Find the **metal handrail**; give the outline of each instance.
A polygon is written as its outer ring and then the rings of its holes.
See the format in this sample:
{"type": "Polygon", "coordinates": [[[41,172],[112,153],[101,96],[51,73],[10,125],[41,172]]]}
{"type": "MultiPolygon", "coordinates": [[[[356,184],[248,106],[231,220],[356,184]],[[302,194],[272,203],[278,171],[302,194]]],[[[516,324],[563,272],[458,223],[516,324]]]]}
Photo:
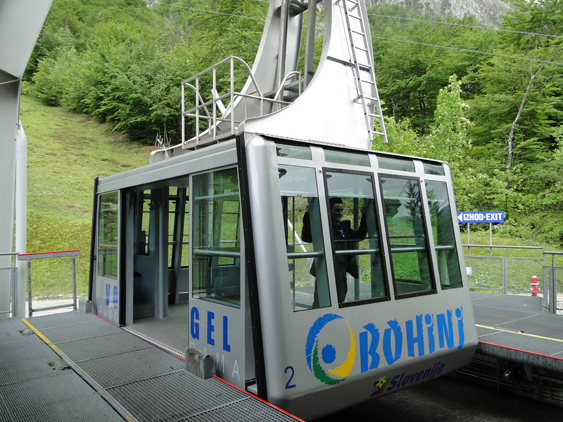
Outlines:
{"type": "Polygon", "coordinates": [[[286,254],[288,258],[289,259],[312,258],[325,256],[323,252],[290,252],[286,254]]]}
{"type": "Polygon", "coordinates": [[[339,250],[335,250],[334,253],[336,255],[364,255],[374,253],[378,253],[380,249],[376,248],[372,249],[355,249],[339,250]]]}
{"type": "Polygon", "coordinates": [[[32,317],[34,311],[43,311],[56,309],[67,308],[69,305],[60,305],[37,309],[33,309],[32,302],[31,266],[31,260],[43,259],[67,257],[71,257],[72,276],[73,294],[73,309],[77,311],[77,301],[76,278],[76,267],[75,258],[80,254],[80,250],[73,250],[69,251],[42,252],[38,253],[19,254],[18,260],[23,261],[27,261],[27,277],[28,299],[28,303],[29,317],[32,317]]]}
{"type": "Polygon", "coordinates": [[[231,133],[234,133],[234,116],[233,109],[235,97],[234,96],[234,61],[237,61],[245,67],[256,89],[262,98],[262,94],[249,66],[245,61],[238,57],[234,56],[229,56],[201,72],[182,82],[182,147],[184,148],[187,143],[185,136],[185,119],[186,115],[185,104],[185,96],[184,87],[187,86],[193,89],[196,94],[196,106],[192,109],[188,110],[188,115],[191,110],[195,110],[195,116],[190,116],[196,118],[196,134],[194,138],[196,141],[196,147],[199,143],[200,134],[199,131],[199,111],[203,109],[209,117],[208,105],[213,105],[213,111],[212,115],[213,125],[213,138],[216,139],[216,105],[219,100],[214,98],[211,102],[205,104],[199,92],[199,78],[212,72],[213,76],[213,83],[212,90],[216,92],[216,69],[229,61],[230,67],[230,82],[231,88],[230,96],[231,100],[230,104],[231,108],[231,133]],[[195,86],[189,83],[195,80],[195,86]],[[201,98],[202,104],[199,103],[201,98]]]}
{"type": "Polygon", "coordinates": [[[563,252],[549,251],[543,251],[544,289],[548,292],[547,299],[544,297],[543,307],[547,309],[549,313],[557,314],[557,311],[562,308],[558,306],[557,277],[557,269],[563,269],[563,266],[559,266],[555,265],[555,255],[562,256],[563,252]],[[546,259],[546,255],[551,255],[551,265],[547,264],[546,259]],[[549,274],[546,278],[546,270],[549,270],[549,274]],[[545,287],[546,279],[550,280],[545,287]]]}
{"type": "Polygon", "coordinates": [[[541,250],[545,248],[537,246],[536,247],[532,246],[514,246],[494,245],[486,245],[466,244],[462,244],[462,247],[474,247],[489,248],[493,248],[504,249],[502,248],[511,249],[534,249],[541,250]]]}
{"type": "MultiPolygon", "coordinates": [[[[544,248],[540,246],[526,246],[488,245],[462,244],[463,248],[468,248],[467,253],[464,253],[466,259],[477,260],[487,259],[494,260],[498,263],[500,260],[501,269],[502,285],[498,287],[494,287],[487,285],[474,285],[470,288],[477,290],[498,291],[503,294],[514,293],[520,294],[530,291],[526,281],[522,286],[523,281],[521,278],[515,280],[510,276],[514,270],[509,268],[509,262],[514,261],[530,261],[530,264],[545,260],[544,259],[531,256],[510,256],[508,251],[512,251],[511,255],[517,255],[513,252],[517,250],[538,251],[534,253],[544,252],[544,248]],[[490,254],[477,255],[471,254],[471,248],[489,249],[490,254]],[[497,256],[498,252],[493,255],[493,249],[503,251],[502,256],[497,256]]],[[[544,288],[536,292],[543,295],[545,301],[547,297],[545,288],[544,288]]],[[[545,268],[544,270],[544,287],[545,285],[545,268]]],[[[500,277],[496,279],[500,282],[500,277]]],[[[500,269],[497,266],[497,271],[500,269]]],[[[531,272],[528,277],[532,275],[531,272]]]]}
{"type": "Polygon", "coordinates": [[[182,123],[181,127],[182,139],[182,148],[190,148],[189,143],[195,140],[195,146],[198,147],[201,136],[206,133],[210,134],[213,140],[217,140],[217,125],[221,122],[230,122],[230,130],[226,133],[231,135],[235,133],[235,124],[241,124],[247,117],[247,102],[244,103],[244,120],[235,120],[235,103],[241,98],[260,101],[259,116],[251,117],[259,117],[264,115],[264,102],[283,106],[291,103],[278,98],[285,89],[285,84],[289,79],[298,77],[298,95],[301,95],[301,73],[297,71],[289,72],[284,78],[282,83],[272,99],[265,95],[260,88],[249,65],[243,60],[236,56],[229,56],[181,83],[182,111],[182,123]],[[250,79],[249,88],[253,86],[254,90],[243,93],[234,91],[234,62],[241,64],[245,69],[250,79]],[[226,63],[230,64],[230,89],[228,93],[218,96],[216,72],[218,68],[226,63]],[[205,101],[200,93],[199,78],[212,72],[212,97],[211,101],[205,101]],[[192,117],[196,119],[196,136],[186,140],[185,117],[192,117]],[[185,87],[195,92],[195,106],[186,110],[185,105],[185,87]],[[219,106],[222,117],[217,116],[217,109],[221,101],[227,98],[231,99],[229,105],[225,108],[219,106]],[[201,119],[209,121],[209,127],[201,133],[199,124],[201,119]]]}
{"type": "Polygon", "coordinates": [[[213,250],[195,249],[194,247],[193,254],[193,255],[198,256],[204,256],[221,257],[225,257],[240,258],[240,252],[233,251],[217,250],[213,250]]]}
{"type": "Polygon", "coordinates": [[[301,72],[297,71],[293,71],[286,74],[284,78],[273,99],[275,101],[284,101],[282,100],[278,100],[278,98],[285,89],[286,91],[285,85],[288,80],[296,76],[298,77],[298,93],[300,96],[301,92],[301,72]]]}

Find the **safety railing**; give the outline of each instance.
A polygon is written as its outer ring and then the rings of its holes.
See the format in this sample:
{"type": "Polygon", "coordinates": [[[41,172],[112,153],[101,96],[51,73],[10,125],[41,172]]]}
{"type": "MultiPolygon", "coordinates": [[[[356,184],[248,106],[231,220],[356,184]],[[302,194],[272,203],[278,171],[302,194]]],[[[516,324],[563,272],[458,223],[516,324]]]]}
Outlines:
{"type": "MultiPolygon", "coordinates": [[[[530,294],[530,281],[532,276],[542,277],[544,264],[543,247],[513,246],[473,245],[462,245],[467,251],[465,258],[470,288],[475,291],[498,292],[505,294],[530,294]]],[[[544,288],[534,291],[535,295],[543,295],[544,288]]],[[[542,279],[538,285],[542,286],[542,279]]]]}
{"type": "Polygon", "coordinates": [[[39,253],[19,254],[18,260],[23,261],[27,261],[27,283],[28,307],[29,317],[33,317],[33,312],[67,308],[72,306],[75,311],[77,307],[76,269],[76,256],[78,256],[80,252],[79,250],[74,250],[70,251],[65,251],[47,252],[39,253]],[[39,309],[34,309],[32,303],[32,279],[31,262],[34,260],[60,258],[64,257],[71,257],[72,287],[72,304],[64,304],[47,307],[43,307],[39,309]]]}
{"type": "Polygon", "coordinates": [[[300,72],[291,72],[285,76],[277,92],[273,93],[264,93],[260,88],[248,64],[243,60],[235,56],[230,56],[196,75],[182,82],[181,86],[182,106],[182,123],[181,128],[183,149],[198,147],[202,136],[207,136],[213,141],[235,134],[239,124],[251,117],[260,117],[271,112],[284,107],[291,103],[284,100],[282,93],[287,90],[301,94],[302,79],[300,72]],[[235,90],[235,64],[241,65],[248,81],[247,89],[244,93],[235,90]],[[219,89],[224,86],[223,77],[218,77],[222,83],[218,83],[217,70],[228,65],[228,88],[226,93],[220,94],[219,89]],[[188,138],[186,134],[186,117],[195,119],[195,136],[188,138]],[[194,93],[195,97],[194,106],[186,109],[186,88],[194,93]],[[202,95],[201,90],[203,86],[209,88],[210,98],[202,95]],[[243,102],[240,112],[235,115],[235,108],[241,102],[243,102]],[[228,123],[227,127],[218,128],[221,122],[228,123]],[[228,101],[228,105],[224,107],[223,100],[228,101]],[[206,122],[205,127],[201,126],[202,121],[206,122]],[[292,84],[288,81],[296,79],[292,84]]]}
{"type": "Polygon", "coordinates": [[[17,283],[17,278],[18,274],[16,262],[19,254],[11,252],[12,253],[0,253],[0,257],[8,257],[12,265],[4,268],[0,268],[0,318],[9,317],[14,317],[17,313],[17,290],[18,292],[17,283]]]}
{"type": "Polygon", "coordinates": [[[543,251],[543,275],[544,285],[543,306],[545,311],[554,314],[563,314],[563,252],[543,251]]]}

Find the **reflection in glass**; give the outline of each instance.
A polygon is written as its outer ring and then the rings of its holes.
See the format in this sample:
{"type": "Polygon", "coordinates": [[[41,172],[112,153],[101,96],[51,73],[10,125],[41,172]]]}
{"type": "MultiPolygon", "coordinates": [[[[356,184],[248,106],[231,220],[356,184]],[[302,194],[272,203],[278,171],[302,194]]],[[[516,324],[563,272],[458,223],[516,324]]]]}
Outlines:
{"type": "Polygon", "coordinates": [[[389,237],[396,296],[434,291],[434,286],[430,269],[428,249],[422,207],[419,183],[418,179],[398,178],[386,176],[380,177],[384,200],[386,221],[389,237]]]}
{"type": "Polygon", "coordinates": [[[426,163],[423,163],[424,171],[426,174],[439,175],[443,176],[446,174],[442,165],[426,163]]]}
{"type": "Polygon", "coordinates": [[[315,169],[290,166],[279,166],[279,178],[283,216],[283,222],[285,229],[288,261],[289,279],[293,300],[293,307],[294,311],[330,306],[330,299],[323,242],[318,194],[315,173],[315,169]]]}
{"type": "Polygon", "coordinates": [[[175,236],[175,226],[178,220],[177,217],[177,211],[178,203],[177,196],[178,188],[172,185],[169,189],[169,195],[168,218],[168,268],[173,268],[173,263],[175,252],[174,248],[175,244],[174,238],[175,236]]]}
{"type": "Polygon", "coordinates": [[[329,162],[351,165],[370,167],[370,162],[368,154],[364,152],[353,152],[347,151],[335,150],[328,148],[324,149],[325,156],[325,160],[329,162]]]}
{"type": "Polygon", "coordinates": [[[394,170],[402,171],[415,172],[414,163],[412,159],[404,158],[389,157],[385,156],[377,155],[378,163],[380,168],[394,170]]]}
{"type": "Polygon", "coordinates": [[[303,159],[311,160],[312,159],[310,147],[308,146],[295,145],[285,144],[278,142],[276,142],[276,150],[277,156],[282,157],[288,158],[303,159]]]}
{"type": "Polygon", "coordinates": [[[194,193],[193,197],[194,205],[194,239],[192,263],[193,271],[193,297],[204,299],[240,308],[240,249],[239,226],[240,209],[237,170],[233,168],[199,175],[193,177],[194,193]]]}
{"type": "Polygon", "coordinates": [[[388,297],[387,284],[384,277],[382,262],[382,253],[374,194],[372,176],[331,171],[326,173],[327,184],[329,199],[329,211],[336,282],[339,303],[348,303],[388,297]]]}
{"type": "Polygon", "coordinates": [[[101,276],[117,279],[117,257],[119,236],[118,217],[118,192],[104,194],[100,196],[99,215],[98,248],[98,275],[101,276]]]}
{"type": "Polygon", "coordinates": [[[189,211],[189,197],[187,187],[181,187],[171,186],[169,189],[169,223],[168,227],[169,243],[169,267],[172,268],[189,266],[189,211]]]}
{"type": "Polygon", "coordinates": [[[426,186],[431,220],[436,252],[441,285],[443,289],[457,288],[462,286],[462,279],[455,239],[454,230],[446,182],[427,181],[426,186]]]}

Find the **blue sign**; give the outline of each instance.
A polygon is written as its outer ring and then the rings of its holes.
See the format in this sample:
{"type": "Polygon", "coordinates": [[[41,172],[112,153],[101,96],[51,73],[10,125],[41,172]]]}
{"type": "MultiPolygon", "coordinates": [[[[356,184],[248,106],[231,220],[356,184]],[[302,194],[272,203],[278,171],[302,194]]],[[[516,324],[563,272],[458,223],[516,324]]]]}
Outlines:
{"type": "Polygon", "coordinates": [[[489,211],[487,212],[458,212],[457,216],[460,223],[504,223],[504,211],[489,211]]]}

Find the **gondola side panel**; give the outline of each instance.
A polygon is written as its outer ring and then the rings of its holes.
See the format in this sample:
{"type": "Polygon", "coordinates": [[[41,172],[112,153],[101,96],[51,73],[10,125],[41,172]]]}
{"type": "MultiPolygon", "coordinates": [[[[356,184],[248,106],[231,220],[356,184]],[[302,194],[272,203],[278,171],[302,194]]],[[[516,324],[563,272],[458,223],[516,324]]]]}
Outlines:
{"type": "MultiPolygon", "coordinates": [[[[320,212],[323,228],[323,239],[330,284],[329,291],[331,302],[324,307],[296,310],[292,301],[288,267],[289,251],[286,246],[285,219],[279,180],[288,176],[278,165],[275,142],[260,136],[247,135],[246,150],[255,252],[256,271],[258,280],[265,367],[269,401],[305,419],[317,417],[451,372],[469,363],[476,347],[477,339],[466,276],[463,287],[441,291],[438,278],[434,279],[435,288],[422,295],[408,295],[397,300],[392,293],[388,300],[343,307],[338,306],[333,267],[327,209],[321,205],[320,212]]],[[[313,160],[307,161],[295,161],[295,167],[308,170],[317,184],[319,203],[326,203],[322,174],[325,163],[313,160]]],[[[451,193],[451,179],[446,175],[433,178],[448,185],[451,193]]],[[[409,178],[420,180],[420,186],[424,185],[424,174],[422,170],[416,175],[410,174],[409,178]]],[[[388,170],[387,174],[400,175],[405,173],[388,170]]],[[[382,195],[378,188],[376,197],[382,202],[382,195]]],[[[378,170],[372,167],[373,177],[377,178],[378,170]]],[[[386,267],[389,272],[389,256],[386,256],[386,267]]],[[[433,269],[434,278],[438,271],[433,269]]]]}
{"type": "Polygon", "coordinates": [[[287,263],[283,227],[279,224],[283,219],[279,189],[275,145],[260,136],[245,133],[245,144],[247,164],[247,175],[249,187],[250,220],[252,225],[254,249],[255,253],[254,258],[257,279],[265,373],[269,402],[283,394],[284,389],[282,385],[287,358],[295,346],[287,341],[290,337],[291,321],[291,300],[287,278],[287,263]]]}

